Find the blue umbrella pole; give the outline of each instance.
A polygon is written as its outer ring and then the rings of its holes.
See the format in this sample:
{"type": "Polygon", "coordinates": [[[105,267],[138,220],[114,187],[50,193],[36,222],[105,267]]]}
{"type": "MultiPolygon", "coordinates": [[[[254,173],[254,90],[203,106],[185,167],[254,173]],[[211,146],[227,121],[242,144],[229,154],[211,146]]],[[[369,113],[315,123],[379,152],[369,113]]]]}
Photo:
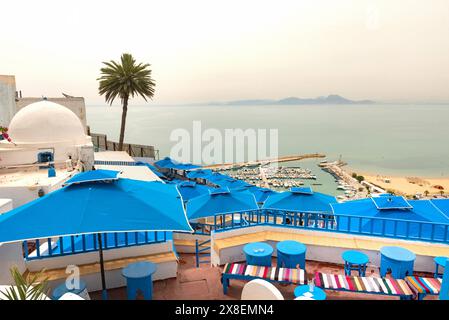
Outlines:
{"type": "Polygon", "coordinates": [[[100,267],[101,271],[102,291],[102,298],[103,300],[107,300],[108,299],[106,286],[105,275],[104,266],[103,253],[102,242],[102,238],[100,233],[97,234],[99,246],[100,267]]]}

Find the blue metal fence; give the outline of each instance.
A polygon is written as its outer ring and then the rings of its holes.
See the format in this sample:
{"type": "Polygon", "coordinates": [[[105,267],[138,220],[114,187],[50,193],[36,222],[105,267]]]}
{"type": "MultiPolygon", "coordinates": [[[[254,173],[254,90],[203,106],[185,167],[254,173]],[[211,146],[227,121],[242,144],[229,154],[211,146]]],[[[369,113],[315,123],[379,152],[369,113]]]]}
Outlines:
{"type": "MultiPolygon", "coordinates": [[[[60,256],[77,254],[98,251],[98,240],[96,234],[84,234],[82,235],[77,235],[58,237],[43,239],[37,239],[33,241],[23,241],[23,248],[25,259],[30,260],[40,259],[60,256]],[[29,253],[28,244],[34,242],[35,251],[29,253]]],[[[156,231],[152,232],[119,232],[102,234],[102,245],[104,250],[144,245],[164,242],[167,241],[167,232],[163,231],[156,231]]]]}
{"type": "Polygon", "coordinates": [[[224,231],[260,225],[265,225],[301,229],[371,236],[392,238],[410,240],[417,240],[430,242],[449,243],[449,224],[409,220],[398,220],[389,218],[369,217],[346,215],[337,215],[318,213],[310,213],[296,212],[274,209],[261,209],[256,210],[222,214],[214,216],[214,224],[209,228],[216,232],[224,232],[224,231]]]}

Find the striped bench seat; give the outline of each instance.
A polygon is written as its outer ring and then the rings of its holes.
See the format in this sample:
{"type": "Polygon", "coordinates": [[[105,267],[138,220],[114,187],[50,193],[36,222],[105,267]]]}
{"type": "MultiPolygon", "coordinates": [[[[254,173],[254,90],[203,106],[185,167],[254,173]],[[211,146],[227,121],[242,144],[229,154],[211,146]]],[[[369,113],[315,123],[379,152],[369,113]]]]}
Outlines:
{"type": "Polygon", "coordinates": [[[226,295],[230,279],[246,280],[261,279],[273,282],[287,283],[292,284],[306,284],[306,274],[304,270],[299,268],[282,268],[262,266],[248,265],[244,263],[229,263],[224,266],[222,277],[223,291],[226,295]]]}
{"type": "Polygon", "coordinates": [[[417,295],[419,300],[423,299],[427,295],[437,295],[440,293],[442,282],[441,278],[435,279],[437,278],[430,278],[413,276],[409,276],[404,279],[416,296],[417,295]]]}
{"type": "Polygon", "coordinates": [[[354,292],[386,295],[399,296],[403,299],[411,299],[414,293],[408,285],[406,281],[401,279],[397,279],[370,277],[363,277],[327,274],[316,272],[315,275],[315,282],[316,286],[326,289],[332,290],[354,292]]]}

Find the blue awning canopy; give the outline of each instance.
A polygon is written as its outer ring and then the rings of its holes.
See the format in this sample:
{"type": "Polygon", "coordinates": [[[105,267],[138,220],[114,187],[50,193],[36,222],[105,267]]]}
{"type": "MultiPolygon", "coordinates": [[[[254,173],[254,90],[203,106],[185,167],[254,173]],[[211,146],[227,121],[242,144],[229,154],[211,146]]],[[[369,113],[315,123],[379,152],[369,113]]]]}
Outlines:
{"type": "Polygon", "coordinates": [[[222,187],[226,187],[230,189],[236,189],[250,185],[246,182],[241,180],[234,179],[229,177],[230,178],[218,180],[216,183],[218,186],[222,187]]]}
{"type": "Polygon", "coordinates": [[[230,177],[226,175],[221,174],[217,172],[213,172],[208,175],[205,176],[204,179],[211,183],[218,184],[218,182],[225,180],[230,179],[230,177]]]}
{"type": "MultiPolygon", "coordinates": [[[[407,208],[398,209],[394,208],[386,209],[382,206],[378,207],[375,201],[385,197],[374,197],[331,204],[335,216],[339,216],[337,220],[337,228],[342,231],[350,230],[357,232],[372,232],[380,234],[384,232],[388,234],[395,234],[398,236],[414,236],[416,237],[420,235],[426,237],[431,235],[432,231],[432,224],[424,224],[420,226],[420,222],[428,222],[445,224],[449,224],[449,218],[442,213],[430,200],[407,200],[408,206],[407,208]],[[411,222],[407,225],[406,221],[411,222]]],[[[440,235],[444,231],[444,227],[434,226],[436,236],[440,235]]],[[[400,207],[403,207],[401,203],[400,207]]]]}
{"type": "Polygon", "coordinates": [[[165,166],[173,163],[173,161],[170,157],[166,157],[162,159],[157,161],[154,163],[157,167],[161,168],[165,168],[165,166]]]}
{"type": "Polygon", "coordinates": [[[449,220],[449,199],[432,199],[431,201],[434,206],[437,207],[449,220]]]}
{"type": "Polygon", "coordinates": [[[331,213],[332,211],[330,204],[337,202],[335,197],[317,192],[296,192],[297,188],[293,190],[287,191],[269,196],[264,203],[262,208],[271,209],[279,209],[288,210],[306,213],[331,213]]]}
{"type": "Polygon", "coordinates": [[[190,179],[203,178],[211,174],[213,171],[209,169],[199,169],[197,170],[193,170],[187,173],[187,177],[190,179]]]}
{"type": "Polygon", "coordinates": [[[275,191],[268,188],[257,188],[256,186],[256,189],[250,189],[249,191],[253,193],[258,203],[264,203],[269,196],[274,195],[279,193],[275,191]]]}
{"type": "Polygon", "coordinates": [[[187,215],[189,219],[194,219],[212,216],[219,214],[229,213],[250,210],[254,210],[258,208],[254,195],[248,192],[242,192],[225,189],[213,189],[207,194],[194,198],[187,202],[187,215]]]}
{"type": "Polygon", "coordinates": [[[178,189],[184,201],[188,201],[193,198],[209,193],[209,189],[211,189],[210,187],[203,185],[190,181],[184,181],[177,184],[178,189]]]}
{"type": "Polygon", "coordinates": [[[165,157],[165,158],[156,162],[155,163],[156,166],[162,168],[168,169],[183,170],[191,170],[201,168],[201,166],[195,165],[188,163],[182,163],[172,159],[169,157],[165,157]]]}
{"type": "Polygon", "coordinates": [[[407,200],[401,196],[385,195],[383,195],[379,197],[373,197],[371,198],[375,205],[377,209],[382,210],[403,209],[411,209],[413,208],[407,200]]]}
{"type": "MultiPolygon", "coordinates": [[[[0,242],[11,242],[31,239],[80,234],[137,231],[191,231],[181,199],[176,186],[164,184],[159,182],[150,182],[119,178],[118,180],[87,182],[71,184],[8,212],[0,216],[0,242]]],[[[97,170],[96,174],[104,170],[97,170]]],[[[74,178],[80,179],[77,174],[74,178]]]]}
{"type": "Polygon", "coordinates": [[[80,173],[74,176],[70,179],[65,182],[64,185],[68,185],[81,183],[101,181],[109,181],[118,180],[119,171],[107,170],[91,170],[93,171],[88,171],[80,173]]]}
{"type": "Polygon", "coordinates": [[[289,190],[293,193],[303,194],[312,195],[314,193],[311,187],[309,186],[305,186],[307,187],[293,187],[289,190]]]}

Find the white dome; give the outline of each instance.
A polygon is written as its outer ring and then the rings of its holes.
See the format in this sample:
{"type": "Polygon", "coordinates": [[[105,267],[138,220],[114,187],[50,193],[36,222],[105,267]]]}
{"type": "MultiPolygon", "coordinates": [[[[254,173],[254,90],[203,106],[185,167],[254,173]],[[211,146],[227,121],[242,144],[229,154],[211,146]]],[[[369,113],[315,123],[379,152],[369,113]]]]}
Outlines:
{"type": "Polygon", "coordinates": [[[85,144],[87,139],[82,122],[75,113],[63,106],[49,101],[44,100],[39,102],[33,103],[25,107],[18,111],[11,121],[9,127],[8,132],[13,142],[17,144],[33,144],[63,142],[70,142],[75,145],[80,144],[85,144]]]}

